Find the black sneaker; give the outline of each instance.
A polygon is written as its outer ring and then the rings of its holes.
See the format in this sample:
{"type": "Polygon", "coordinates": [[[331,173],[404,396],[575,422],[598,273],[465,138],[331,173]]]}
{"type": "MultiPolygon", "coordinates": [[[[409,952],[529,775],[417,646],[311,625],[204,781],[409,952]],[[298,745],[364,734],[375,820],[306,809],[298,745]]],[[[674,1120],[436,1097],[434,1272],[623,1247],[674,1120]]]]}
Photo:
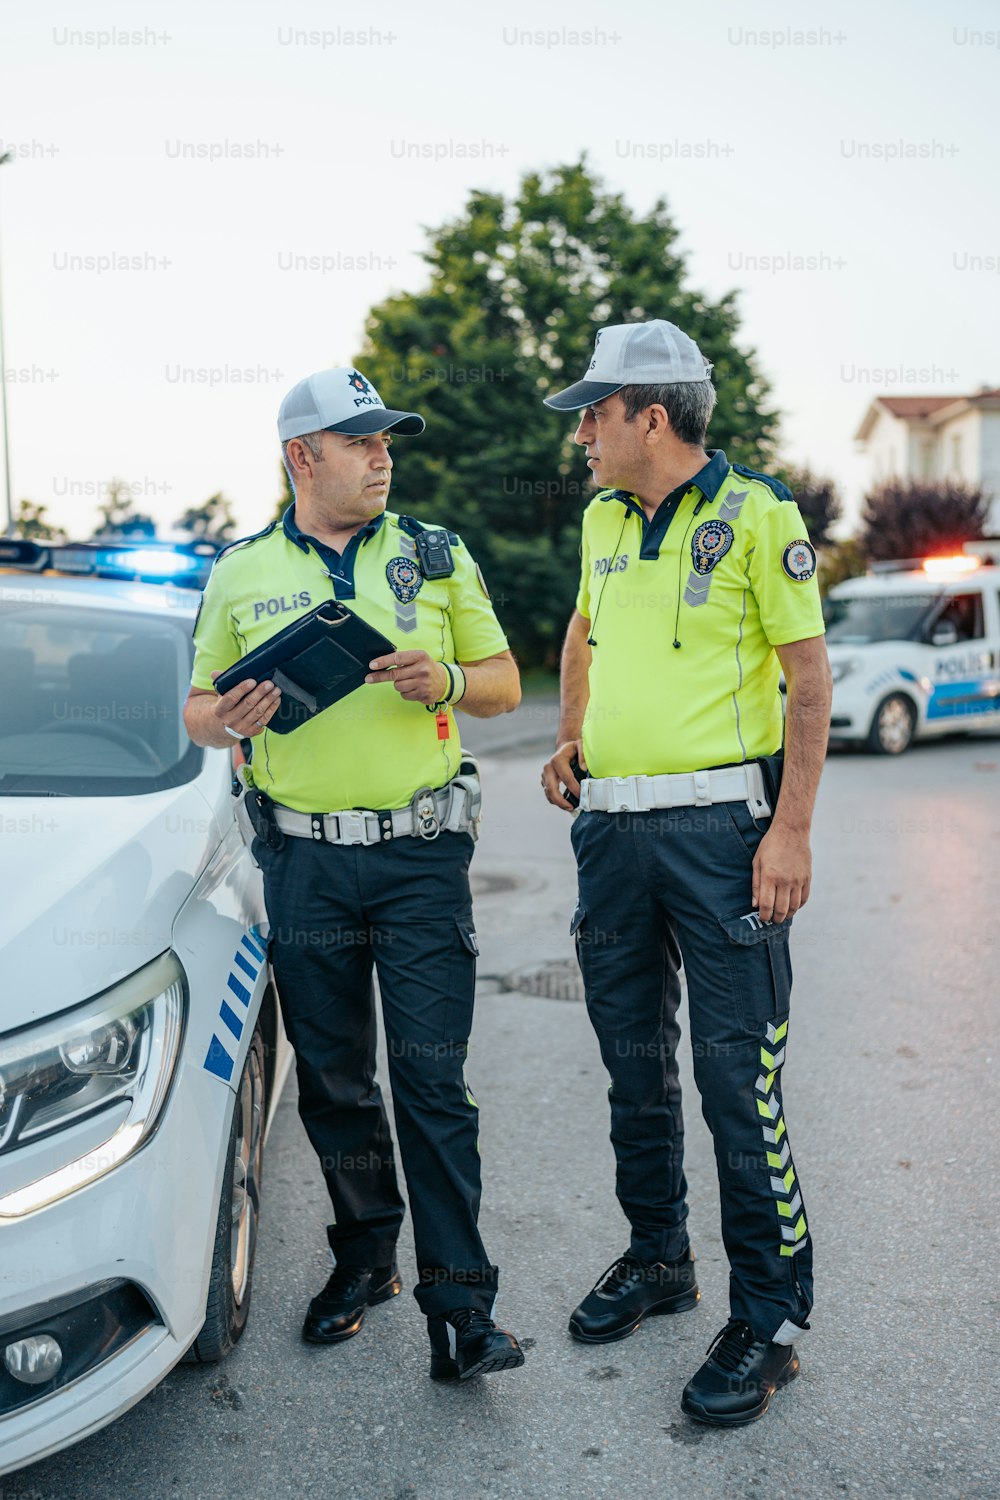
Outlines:
{"type": "Polygon", "coordinates": [[[569,1329],[574,1338],[583,1342],[600,1343],[618,1340],[634,1332],[647,1315],[676,1313],[695,1307],[700,1297],[690,1251],[678,1262],[647,1265],[637,1260],[629,1251],[602,1275],[592,1290],[570,1317],[569,1329]]]}
{"type": "Polygon", "coordinates": [[[397,1268],[394,1264],[383,1268],[368,1268],[345,1265],[336,1267],[321,1293],[311,1300],[302,1330],[303,1339],[310,1342],[328,1344],[346,1340],[360,1331],[367,1307],[386,1301],[400,1293],[402,1286],[397,1268]]]}
{"type": "Polygon", "coordinates": [[[702,1423],[727,1426],[745,1425],[765,1415],[775,1393],[798,1375],[800,1366],[794,1347],[758,1339],[747,1322],[731,1320],[708,1348],[708,1358],[684,1390],[681,1403],[682,1411],[702,1423]]]}
{"type": "Polygon", "coordinates": [[[516,1368],[524,1364],[524,1355],[516,1339],[509,1333],[498,1328],[487,1313],[475,1308],[462,1308],[428,1318],[428,1329],[431,1345],[431,1361],[430,1374],[432,1379],[458,1378],[463,1380],[472,1376],[516,1368]]]}

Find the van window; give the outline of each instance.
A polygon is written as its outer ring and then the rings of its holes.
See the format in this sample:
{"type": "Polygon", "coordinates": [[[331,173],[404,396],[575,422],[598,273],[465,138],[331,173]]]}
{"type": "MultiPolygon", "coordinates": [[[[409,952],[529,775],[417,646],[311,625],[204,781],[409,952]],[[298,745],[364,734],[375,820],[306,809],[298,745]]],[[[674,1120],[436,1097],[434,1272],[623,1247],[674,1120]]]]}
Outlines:
{"type": "Polygon", "coordinates": [[[890,594],[827,598],[825,609],[828,642],[852,645],[863,645],[895,640],[900,641],[918,638],[923,624],[935,601],[935,595],[890,594]]]}
{"type": "Polygon", "coordinates": [[[958,642],[962,642],[982,639],[984,635],[983,595],[978,591],[965,594],[955,595],[946,602],[934,621],[934,629],[943,624],[951,624],[956,628],[958,642]]]}

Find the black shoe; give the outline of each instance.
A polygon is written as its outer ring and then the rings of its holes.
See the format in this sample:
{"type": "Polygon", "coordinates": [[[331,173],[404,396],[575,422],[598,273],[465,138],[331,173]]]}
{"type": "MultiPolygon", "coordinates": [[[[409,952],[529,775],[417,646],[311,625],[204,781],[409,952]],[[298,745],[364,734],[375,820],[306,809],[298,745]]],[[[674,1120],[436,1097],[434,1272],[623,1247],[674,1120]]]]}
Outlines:
{"type": "Polygon", "coordinates": [[[693,1308],[700,1299],[691,1252],[677,1262],[645,1265],[628,1252],[604,1272],[596,1285],[571,1316],[568,1328],[575,1339],[590,1343],[603,1343],[621,1339],[635,1331],[647,1315],[676,1313],[693,1308]]]}
{"type": "Polygon", "coordinates": [[[765,1414],[775,1393],[798,1375],[800,1366],[794,1347],[758,1339],[747,1322],[731,1320],[708,1348],[708,1358],[684,1390],[681,1403],[682,1410],[696,1420],[714,1425],[735,1426],[753,1422],[765,1414]]]}
{"type": "Polygon", "coordinates": [[[393,1265],[374,1269],[347,1265],[337,1266],[321,1293],[311,1300],[302,1330],[303,1339],[310,1342],[327,1344],[346,1340],[360,1331],[367,1307],[386,1301],[400,1293],[402,1286],[397,1267],[393,1265]]]}
{"type": "Polygon", "coordinates": [[[506,1331],[499,1329],[487,1314],[478,1309],[462,1308],[428,1318],[428,1329],[431,1345],[431,1361],[430,1374],[432,1379],[464,1378],[515,1368],[524,1364],[524,1355],[516,1339],[506,1331]]]}

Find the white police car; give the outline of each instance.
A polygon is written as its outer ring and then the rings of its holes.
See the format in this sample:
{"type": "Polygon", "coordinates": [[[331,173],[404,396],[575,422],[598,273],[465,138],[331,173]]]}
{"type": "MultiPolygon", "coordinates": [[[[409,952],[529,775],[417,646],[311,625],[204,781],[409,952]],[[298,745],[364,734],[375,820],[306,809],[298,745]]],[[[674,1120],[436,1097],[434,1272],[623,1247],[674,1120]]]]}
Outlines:
{"type": "Polygon", "coordinates": [[[834,682],[830,740],[862,742],[875,753],[900,754],[917,738],[973,729],[1000,730],[1000,568],[966,555],[893,565],[890,569],[847,580],[831,589],[826,603],[827,641],[834,682]]]}
{"type": "Polygon", "coordinates": [[[186,737],[181,711],[190,676],[197,591],[185,586],[204,566],[198,550],[56,548],[0,541],[0,859],[4,887],[0,923],[0,1475],[58,1450],[107,1424],[149,1392],[186,1353],[202,1361],[223,1358],[242,1333],[249,1309],[267,1127],[291,1061],[266,956],[262,886],[233,822],[228,752],[198,749],[186,737]]]}

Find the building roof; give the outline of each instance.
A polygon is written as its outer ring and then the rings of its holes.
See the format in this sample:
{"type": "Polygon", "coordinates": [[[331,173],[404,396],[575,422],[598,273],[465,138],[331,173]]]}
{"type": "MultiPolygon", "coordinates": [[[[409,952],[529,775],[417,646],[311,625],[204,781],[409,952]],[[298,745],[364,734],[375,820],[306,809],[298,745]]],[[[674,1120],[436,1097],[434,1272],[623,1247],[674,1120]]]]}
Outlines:
{"type": "Polygon", "coordinates": [[[957,394],[942,396],[923,395],[913,396],[878,396],[871,403],[855,435],[855,441],[866,442],[880,411],[907,422],[938,425],[970,409],[1000,407],[1000,388],[985,388],[968,395],[957,394]]]}

